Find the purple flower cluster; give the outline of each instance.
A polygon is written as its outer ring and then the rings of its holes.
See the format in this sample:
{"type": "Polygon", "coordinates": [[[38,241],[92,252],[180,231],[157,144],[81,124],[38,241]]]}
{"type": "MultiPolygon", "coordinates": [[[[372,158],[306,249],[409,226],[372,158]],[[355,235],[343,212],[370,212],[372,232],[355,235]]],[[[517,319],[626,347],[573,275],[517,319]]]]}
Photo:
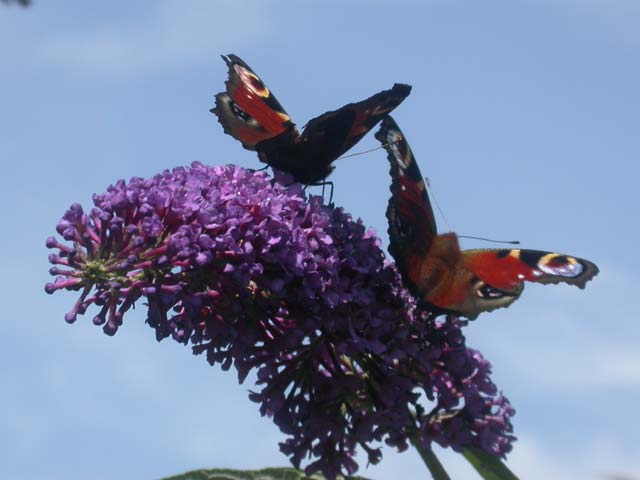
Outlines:
{"type": "Polygon", "coordinates": [[[94,304],[98,310],[92,321],[110,335],[115,334],[126,312],[142,297],[148,306],[147,321],[160,340],[170,336],[224,369],[235,367],[242,382],[252,369],[257,375],[256,390],[249,395],[264,415],[270,415],[287,437],[280,447],[296,467],[308,459],[307,474],[320,471],[328,478],[354,473],[358,467],[354,460],[357,445],[365,449],[372,464],[380,461],[380,441],[404,450],[410,440],[428,447],[432,441],[458,449],[473,446],[501,457],[512,448],[511,420],[514,410],[489,379],[490,367],[480,354],[466,347],[460,328],[463,324],[453,317],[440,321],[416,305],[393,265],[386,260],[375,234],[338,208],[323,206],[320,197],[305,198],[301,186],[282,175],[273,182],[265,173],[249,171],[234,166],[210,167],[195,163],[189,168],[177,168],[146,179],[136,178],[110,186],[105,194],[93,196],[95,207],[88,213],[74,203],[56,227],[66,243],[50,237],[46,245],[59,251],[49,256],[55,281],[44,287],[49,294],[61,289],[81,291],[79,298],[65,318],[70,323],[94,304]]]}

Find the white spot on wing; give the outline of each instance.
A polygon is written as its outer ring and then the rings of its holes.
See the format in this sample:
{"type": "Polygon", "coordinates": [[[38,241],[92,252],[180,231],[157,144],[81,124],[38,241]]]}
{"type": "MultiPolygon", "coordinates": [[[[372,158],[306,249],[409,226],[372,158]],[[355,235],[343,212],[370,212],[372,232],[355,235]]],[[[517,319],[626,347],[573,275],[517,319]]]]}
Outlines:
{"type": "Polygon", "coordinates": [[[541,271],[547,274],[560,276],[565,277],[576,277],[580,275],[583,270],[583,266],[579,262],[571,263],[573,262],[568,262],[559,266],[553,266],[546,264],[539,264],[538,267],[541,271]]]}

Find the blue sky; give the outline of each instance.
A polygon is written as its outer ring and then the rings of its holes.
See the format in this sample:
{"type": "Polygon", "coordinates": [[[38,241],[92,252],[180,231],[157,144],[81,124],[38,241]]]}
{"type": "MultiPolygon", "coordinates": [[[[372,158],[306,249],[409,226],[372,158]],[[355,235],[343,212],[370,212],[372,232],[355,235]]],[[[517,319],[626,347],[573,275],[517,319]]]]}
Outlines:
{"type": "MultiPolygon", "coordinates": [[[[246,397],[250,384],[239,386],[233,373],[222,373],[177,344],[156,343],[153,331],[144,325],[143,307],[132,313],[114,339],[106,336],[85,317],[70,327],[62,318],[76,297],[70,294],[45,295],[42,285],[49,280],[45,240],[72,201],[90,205],[91,196],[119,178],[143,176],[193,161],[258,166],[255,156],[225,134],[208,111],[227,74],[219,53],[237,53],[261,75],[297,123],[400,82],[413,84],[413,92],[395,113],[454,230],[463,234],[519,239],[524,247],[553,250],[590,258],[602,271],[583,291],[567,286],[528,286],[521,299],[508,309],[482,315],[466,331],[468,342],[494,363],[494,379],[516,407],[515,430],[519,439],[507,463],[522,479],[606,479],[615,474],[640,479],[640,424],[636,412],[640,397],[640,325],[637,312],[639,205],[637,198],[640,149],[640,4],[634,0],[340,1],[171,1],[36,2],[31,9],[0,7],[0,156],[3,174],[1,250],[6,253],[0,287],[3,303],[3,393],[0,397],[0,477],[22,479],[151,479],[198,467],[258,467],[288,464],[277,448],[280,432],[246,397]]],[[[385,243],[389,171],[382,151],[337,162],[335,201],[376,229],[385,243]]],[[[417,453],[386,450],[382,463],[359,473],[380,480],[426,478],[417,453]]],[[[443,451],[443,461],[455,478],[476,478],[457,456],[443,451]]],[[[370,134],[353,151],[377,146],[370,134]]]]}

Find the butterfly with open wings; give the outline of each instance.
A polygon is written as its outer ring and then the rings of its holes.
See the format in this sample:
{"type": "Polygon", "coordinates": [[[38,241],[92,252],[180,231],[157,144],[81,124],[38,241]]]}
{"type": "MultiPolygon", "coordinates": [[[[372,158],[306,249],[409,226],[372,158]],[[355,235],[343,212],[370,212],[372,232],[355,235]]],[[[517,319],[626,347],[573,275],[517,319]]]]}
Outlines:
{"type": "Polygon", "coordinates": [[[525,281],[540,283],[565,283],[582,287],[600,271],[594,263],[580,258],[544,251],[517,249],[485,249],[461,250],[456,233],[438,234],[435,220],[425,183],[413,154],[404,136],[393,119],[387,115],[375,136],[385,147],[391,168],[391,195],[386,214],[389,222],[390,252],[403,278],[404,283],[415,296],[437,311],[448,312],[474,319],[482,312],[510,306],[522,293],[525,281]]]}
{"type": "Polygon", "coordinates": [[[226,82],[226,91],[216,95],[216,105],[210,111],[216,115],[225,132],[240,141],[246,149],[257,151],[261,161],[279,170],[292,174],[296,181],[310,185],[320,184],[334,170],[332,163],[352,147],[387,114],[399,105],[410,92],[411,86],[397,83],[391,89],[382,91],[363,101],[348,104],[337,110],[327,112],[309,121],[301,134],[275,97],[248,65],[236,55],[222,56],[228,67],[228,78],[226,82]]]}

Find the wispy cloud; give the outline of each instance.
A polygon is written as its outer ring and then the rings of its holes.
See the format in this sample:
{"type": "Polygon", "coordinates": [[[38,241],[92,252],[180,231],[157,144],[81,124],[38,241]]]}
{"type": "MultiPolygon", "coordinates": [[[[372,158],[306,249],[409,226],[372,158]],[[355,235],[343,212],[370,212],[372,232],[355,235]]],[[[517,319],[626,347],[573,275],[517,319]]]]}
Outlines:
{"type": "MultiPolygon", "coordinates": [[[[609,439],[587,440],[569,445],[561,451],[552,447],[537,437],[520,436],[506,462],[509,468],[522,479],[566,480],[639,480],[640,467],[638,446],[629,446],[617,441],[609,439]]],[[[368,477],[389,479],[396,478],[418,478],[417,472],[422,472],[425,468],[416,452],[410,449],[400,454],[385,447],[383,460],[379,465],[363,468],[359,473],[368,477]]],[[[442,449],[436,446],[434,449],[452,478],[478,478],[477,473],[463,457],[450,449],[442,449]]]]}
{"type": "Polygon", "coordinates": [[[221,52],[236,50],[268,32],[270,28],[269,13],[265,5],[259,1],[237,2],[230,0],[217,0],[213,2],[201,0],[193,0],[184,2],[173,2],[167,1],[150,3],[144,15],[94,27],[89,30],[76,29],[71,33],[48,38],[41,44],[41,52],[47,60],[90,73],[130,77],[165,67],[179,67],[217,56],[221,52]]]}
{"type": "Polygon", "coordinates": [[[635,295],[635,287],[640,280],[637,275],[611,265],[600,265],[601,273],[582,291],[566,286],[528,286],[521,300],[507,311],[496,312],[492,318],[482,319],[471,325],[470,343],[483,351],[492,351],[489,357],[500,371],[508,370],[510,374],[535,387],[556,390],[608,389],[615,388],[640,392],[640,351],[637,347],[637,338],[640,328],[630,313],[624,309],[635,295]]]}
{"type": "Polygon", "coordinates": [[[612,19],[620,19],[627,18],[631,15],[640,16],[640,4],[635,0],[530,0],[531,3],[541,3],[553,5],[557,8],[571,8],[581,13],[597,15],[612,19]]]}
{"type": "Polygon", "coordinates": [[[636,0],[529,0],[531,3],[545,5],[555,13],[565,16],[570,23],[570,27],[577,31],[586,28],[590,30],[598,36],[629,44],[636,45],[640,42],[640,31],[637,27],[640,17],[640,3],[636,0]]]}
{"type": "Polygon", "coordinates": [[[523,479],[568,480],[603,480],[618,477],[633,479],[640,470],[639,451],[632,452],[624,445],[609,439],[602,439],[578,446],[574,445],[561,452],[551,451],[536,439],[530,438],[520,438],[508,460],[509,467],[523,479]]]}
{"type": "Polygon", "coordinates": [[[543,356],[531,349],[515,360],[520,371],[530,380],[540,387],[551,389],[603,389],[610,388],[627,389],[640,389],[640,352],[628,346],[621,347],[609,342],[605,344],[594,337],[585,342],[579,342],[579,349],[570,352],[566,351],[545,351],[543,356]],[[571,362],[571,355],[576,361],[571,362]]]}

